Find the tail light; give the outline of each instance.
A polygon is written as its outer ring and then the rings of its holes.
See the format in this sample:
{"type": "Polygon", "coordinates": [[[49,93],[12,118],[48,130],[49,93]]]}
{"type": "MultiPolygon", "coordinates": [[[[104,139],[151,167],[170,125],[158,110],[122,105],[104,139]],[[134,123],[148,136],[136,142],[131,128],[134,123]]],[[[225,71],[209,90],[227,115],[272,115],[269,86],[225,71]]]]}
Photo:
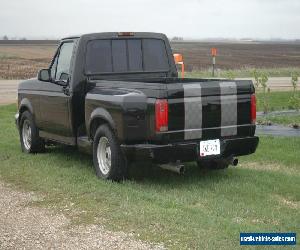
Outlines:
{"type": "Polygon", "coordinates": [[[163,132],[168,131],[168,101],[165,99],[157,99],[155,103],[155,122],[156,132],[163,132]]]}
{"type": "Polygon", "coordinates": [[[252,94],[251,97],[251,123],[254,124],[256,123],[256,98],[255,94],[252,94]]]}

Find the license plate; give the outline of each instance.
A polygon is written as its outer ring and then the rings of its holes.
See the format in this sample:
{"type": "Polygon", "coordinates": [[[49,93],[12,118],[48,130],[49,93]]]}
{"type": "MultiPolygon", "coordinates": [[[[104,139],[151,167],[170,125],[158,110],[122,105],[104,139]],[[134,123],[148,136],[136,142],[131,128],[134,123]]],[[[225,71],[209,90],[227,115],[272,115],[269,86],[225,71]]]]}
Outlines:
{"type": "Polygon", "coordinates": [[[220,140],[218,139],[214,140],[212,140],[202,141],[200,143],[200,156],[202,157],[212,155],[219,155],[220,153],[220,140]]]}

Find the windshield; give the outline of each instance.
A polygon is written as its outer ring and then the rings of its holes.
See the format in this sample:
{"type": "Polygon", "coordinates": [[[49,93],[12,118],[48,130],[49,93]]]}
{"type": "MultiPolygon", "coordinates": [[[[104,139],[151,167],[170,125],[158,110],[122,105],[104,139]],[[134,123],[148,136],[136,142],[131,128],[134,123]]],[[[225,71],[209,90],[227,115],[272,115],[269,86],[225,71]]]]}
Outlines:
{"type": "Polygon", "coordinates": [[[169,63],[165,44],[163,40],[157,39],[111,39],[93,40],[87,43],[86,64],[86,74],[99,74],[103,73],[107,74],[112,73],[122,73],[165,72],[169,71],[169,63]]]}

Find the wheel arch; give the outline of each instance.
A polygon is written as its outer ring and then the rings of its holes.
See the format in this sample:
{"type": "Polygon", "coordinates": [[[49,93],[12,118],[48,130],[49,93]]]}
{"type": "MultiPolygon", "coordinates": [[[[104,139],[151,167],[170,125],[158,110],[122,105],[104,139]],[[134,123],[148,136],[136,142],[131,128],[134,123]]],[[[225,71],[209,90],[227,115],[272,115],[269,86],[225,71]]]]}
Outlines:
{"type": "Polygon", "coordinates": [[[34,112],[33,107],[30,101],[26,98],[24,98],[20,103],[19,107],[19,111],[20,117],[22,113],[26,111],[29,111],[33,116],[34,114],[34,112]]]}
{"type": "Polygon", "coordinates": [[[97,108],[91,113],[89,121],[87,125],[87,131],[88,137],[92,139],[98,127],[103,124],[108,124],[109,126],[115,133],[117,136],[117,132],[116,125],[112,117],[108,111],[103,108],[97,108]]]}
{"type": "Polygon", "coordinates": [[[32,115],[34,119],[34,112],[33,107],[30,101],[26,98],[25,98],[20,102],[19,109],[19,118],[18,122],[20,123],[22,115],[25,111],[29,111],[32,115]]]}

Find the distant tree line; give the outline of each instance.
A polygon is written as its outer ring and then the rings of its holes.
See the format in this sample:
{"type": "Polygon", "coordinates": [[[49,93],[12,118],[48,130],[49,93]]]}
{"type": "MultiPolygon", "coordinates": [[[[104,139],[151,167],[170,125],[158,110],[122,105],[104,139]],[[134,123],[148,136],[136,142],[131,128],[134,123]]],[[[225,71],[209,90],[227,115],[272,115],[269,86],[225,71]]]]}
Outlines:
{"type": "MultiPolygon", "coordinates": [[[[5,34],[2,38],[2,40],[6,40],[6,41],[11,39],[6,35],[5,34]]],[[[11,40],[27,40],[27,38],[25,37],[21,38],[17,38],[19,39],[14,38],[11,40]]],[[[0,38],[0,40],[1,40],[1,39],[0,38]]]]}
{"type": "Polygon", "coordinates": [[[180,37],[176,36],[172,38],[171,41],[183,41],[184,40],[183,37],[180,37]]]}

